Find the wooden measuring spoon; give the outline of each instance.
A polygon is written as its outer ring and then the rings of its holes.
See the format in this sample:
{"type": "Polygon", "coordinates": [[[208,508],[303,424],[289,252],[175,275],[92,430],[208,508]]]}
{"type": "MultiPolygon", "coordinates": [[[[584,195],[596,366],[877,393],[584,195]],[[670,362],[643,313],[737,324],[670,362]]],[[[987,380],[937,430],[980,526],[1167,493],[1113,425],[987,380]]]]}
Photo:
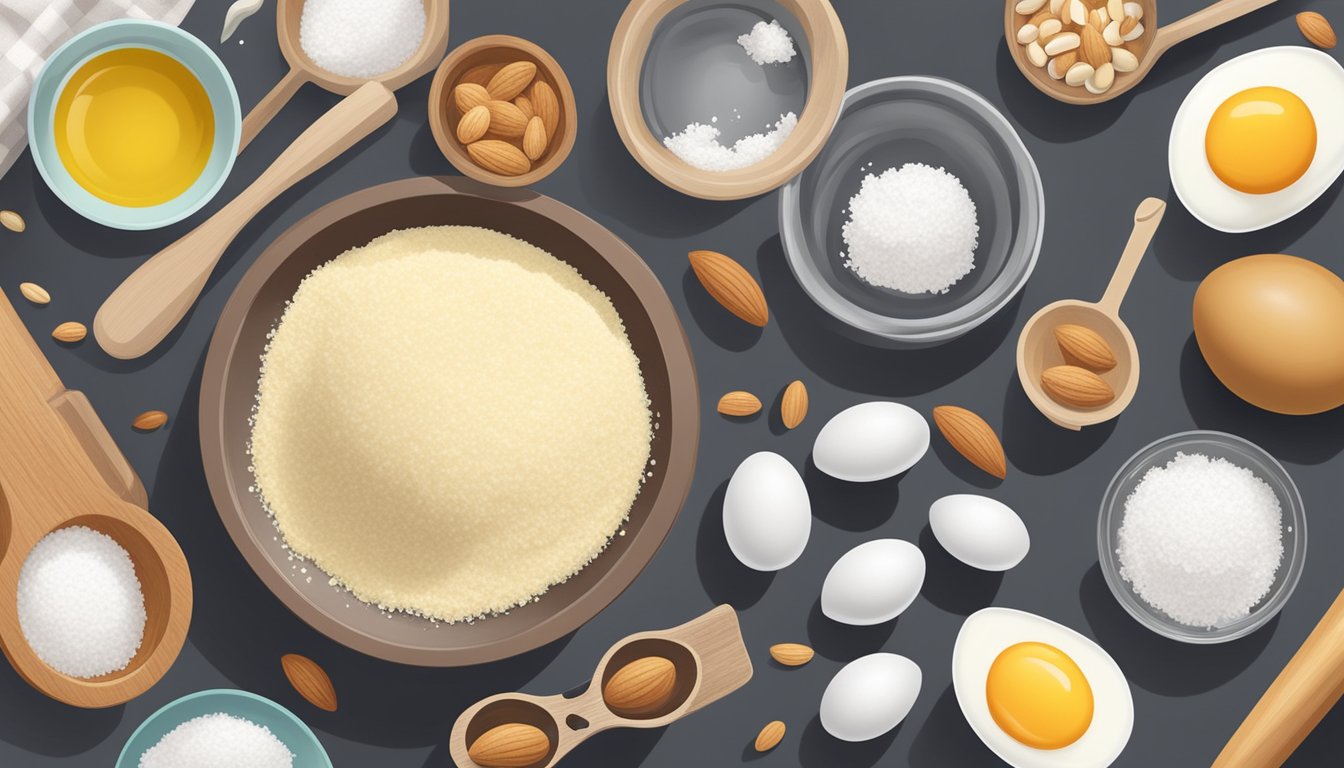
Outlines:
{"type": "MultiPolygon", "coordinates": [[[[277,0],[277,35],[279,46],[290,70],[247,115],[243,122],[238,152],[243,150],[305,83],[311,82],[333,93],[348,95],[370,80],[343,76],[323,70],[307,56],[300,43],[300,21],[305,0],[277,0]]],[[[426,19],[425,35],[418,49],[402,65],[371,80],[377,82],[394,91],[432,71],[444,57],[447,48],[449,27],[449,0],[424,0],[426,19]]]]}
{"type": "Polygon", "coordinates": [[[65,392],[6,297],[0,292],[0,359],[7,364],[0,376],[0,595],[0,648],[21,677],[48,696],[71,705],[89,708],[109,707],[129,701],[156,683],[174,662],[185,640],[192,611],[192,584],[186,558],[171,534],[151,514],[119,497],[76,432],[52,404],[54,395],[65,392]],[[21,568],[33,546],[50,531],[73,525],[87,526],[113,537],[130,555],[144,595],[147,619],[141,648],[124,670],[88,680],[65,676],[45,664],[29,646],[19,625],[16,597],[21,568]]]}
{"type": "MultiPolygon", "coordinates": [[[[1142,37],[1126,46],[1139,58],[1138,66],[1133,72],[1117,73],[1113,85],[1102,94],[1093,94],[1085,87],[1068,85],[1062,80],[1053,80],[1043,67],[1036,67],[1027,58],[1027,47],[1017,43],[1016,35],[1025,18],[1015,10],[1018,0],[1005,0],[1005,36],[1010,54],[1025,77],[1041,91],[1062,102],[1082,105],[1095,104],[1111,100],[1130,90],[1146,77],[1161,56],[1172,47],[1188,39],[1271,4],[1278,0],[1220,0],[1167,26],[1158,27],[1157,0],[1136,0],[1143,10],[1141,22],[1147,31],[1142,37]]],[[[1087,3],[1089,8],[1097,7],[1099,3],[1094,0],[1087,3]]]]}
{"type": "Polygon", "coordinates": [[[1019,338],[1017,353],[1018,376],[1028,397],[1041,413],[1057,425],[1074,430],[1115,418],[1128,406],[1137,389],[1140,370],[1138,351],[1132,335],[1119,316],[1119,309],[1128,288],[1165,212],[1165,201],[1148,197],[1140,203],[1134,215],[1134,228],[1102,300],[1094,303],[1071,299],[1058,301],[1039,310],[1026,324],[1019,338]],[[1041,376],[1045,369],[1066,363],[1054,336],[1054,329],[1063,324],[1076,324],[1093,330],[1103,338],[1115,354],[1117,365],[1109,371],[1099,374],[1116,393],[1114,401],[1097,408],[1076,408],[1059,403],[1050,397],[1041,386],[1041,376]]]}
{"type": "Polygon", "coordinates": [[[685,624],[671,629],[631,634],[609,649],[602,658],[587,689],[577,695],[536,696],[522,693],[507,693],[489,697],[467,709],[456,721],[450,737],[450,753],[459,768],[480,768],[469,755],[469,748],[483,733],[502,724],[521,723],[539,728],[549,739],[549,750],[545,757],[526,768],[549,768],[593,735],[617,727],[650,728],[662,727],[693,713],[745,685],[754,673],[743,641],[737,617],[731,606],[723,605],[685,624]],[[646,656],[662,656],[673,663],[677,680],[665,710],[646,718],[630,718],[617,715],[605,704],[602,691],[610,677],[630,662],[646,656]]]}
{"type": "Polygon", "coordinates": [[[357,89],[305,130],[254,183],[209,219],[141,265],[105,301],[94,318],[93,331],[100,346],[111,356],[129,360],[147,354],[176,326],[196,300],[219,259],[242,228],[267,205],[295,183],[330,162],[394,116],[397,104],[393,93],[380,83],[370,82],[357,89]]]}

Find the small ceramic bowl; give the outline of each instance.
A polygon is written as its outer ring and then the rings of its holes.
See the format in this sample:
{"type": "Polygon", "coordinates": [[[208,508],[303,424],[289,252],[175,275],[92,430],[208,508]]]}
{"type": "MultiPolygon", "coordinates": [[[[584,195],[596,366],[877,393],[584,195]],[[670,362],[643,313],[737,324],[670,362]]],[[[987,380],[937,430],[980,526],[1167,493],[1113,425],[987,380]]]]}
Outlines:
{"type": "Polygon", "coordinates": [[[463,174],[478,181],[496,186],[509,187],[527,186],[548,176],[566,160],[574,144],[577,128],[577,110],[573,89],[558,62],[544,50],[532,42],[510,35],[488,35],[470,40],[449,53],[437,70],[432,82],[428,103],[430,127],[440,151],[463,174]],[[458,140],[456,129],[463,114],[454,102],[453,90],[459,83],[474,82],[483,85],[502,67],[515,61],[529,61],[537,66],[537,78],[549,84],[560,102],[560,120],[543,153],[526,173],[511,176],[493,172],[479,165],[468,155],[465,145],[458,140]]]}
{"type": "Polygon", "coordinates": [[[37,169],[52,192],[77,213],[100,224],[123,230],[155,229],[182,220],[204,206],[221,188],[233,165],[241,132],[241,112],[235,87],[223,63],[202,41],[174,26],[147,20],[123,19],[96,25],[65,42],[46,62],[37,77],[30,98],[28,116],[29,145],[37,169]],[[54,118],[58,98],[71,76],[86,62],[99,54],[122,48],[145,48],[173,57],[193,73],[204,88],[214,113],[214,142],[206,166],[194,183],[182,194],[166,203],[144,207],[126,207],[102,200],[82,187],[66,170],[56,149],[54,118]]]}
{"type": "Polygon", "coordinates": [[[1170,639],[1193,644],[1216,644],[1240,638],[1263,626],[1279,612],[1293,593],[1303,570],[1307,545],[1307,532],[1304,506],[1296,485],[1281,464],[1259,446],[1234,435],[1213,431],[1190,431],[1165,437],[1143,448],[1122,466],[1110,483],[1102,502],[1098,526],[1098,548],[1100,568],[1109,588],[1124,609],[1143,626],[1170,639]],[[1214,459],[1221,458],[1251,471],[1271,487],[1279,500],[1282,516],[1283,559],[1269,592],[1244,618],[1218,627],[1194,627],[1177,622],[1139,597],[1130,583],[1121,578],[1117,552],[1118,532],[1123,519],[1126,501],[1148,470],[1172,461],[1178,453],[1201,454],[1214,459]]]}
{"type": "Polygon", "coordinates": [[[143,722],[132,734],[118,757],[115,768],[136,768],[142,755],[178,726],[194,718],[219,713],[245,719],[270,730],[294,755],[293,768],[332,768],[332,763],[316,736],[298,717],[282,706],[266,698],[240,690],[214,689],[197,692],[178,699],[162,707],[143,722]]]}

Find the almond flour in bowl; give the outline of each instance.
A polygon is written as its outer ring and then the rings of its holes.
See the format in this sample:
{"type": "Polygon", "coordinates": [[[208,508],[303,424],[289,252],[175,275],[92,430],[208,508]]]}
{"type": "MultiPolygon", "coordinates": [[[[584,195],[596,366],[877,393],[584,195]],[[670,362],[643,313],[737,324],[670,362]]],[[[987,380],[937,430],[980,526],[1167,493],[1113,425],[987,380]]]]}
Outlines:
{"type": "Polygon", "coordinates": [[[496,614],[532,602],[585,567],[619,532],[647,476],[654,425],[637,356],[609,299],[569,265],[514,237],[475,227],[447,226],[395,231],[319,266],[303,281],[274,331],[263,362],[251,446],[256,485],[288,546],[361,599],[384,608],[451,622],[496,614]]]}

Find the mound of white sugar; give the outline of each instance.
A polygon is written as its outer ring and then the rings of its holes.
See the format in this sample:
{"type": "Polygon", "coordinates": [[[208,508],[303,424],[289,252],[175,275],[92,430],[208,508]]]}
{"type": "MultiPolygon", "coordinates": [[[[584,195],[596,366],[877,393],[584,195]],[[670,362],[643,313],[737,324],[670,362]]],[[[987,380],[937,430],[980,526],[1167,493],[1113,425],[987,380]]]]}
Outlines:
{"type": "Polygon", "coordinates": [[[684,162],[700,170],[719,172],[735,170],[755,165],[774,153],[785,141],[797,125],[797,116],[793,111],[781,116],[771,131],[750,135],[738,140],[731,148],[719,143],[720,130],[711,124],[692,123],[681,132],[664,139],[665,146],[684,162]]]}
{"type": "Polygon", "coordinates": [[[762,65],[769,63],[785,63],[793,59],[796,53],[793,41],[786,30],[776,20],[767,23],[763,21],[755,23],[750,33],[741,35],[737,38],[738,42],[755,63],[762,65]]]}
{"type": "Polygon", "coordinates": [[[1144,601],[1183,625],[1215,628],[1245,617],[1269,592],[1283,557],[1280,502],[1271,487],[1251,471],[1220,458],[1181,453],[1164,466],[1148,470],[1126,501],[1117,547],[1121,575],[1144,601]]]}
{"type": "Polygon", "coordinates": [[[267,728],[245,719],[221,713],[202,716],[186,721],[167,734],[141,756],[138,764],[139,768],[292,768],[294,757],[288,748],[267,728]]]}
{"type": "Polygon", "coordinates": [[[30,647],[43,662],[65,675],[81,678],[95,677],[124,669],[142,644],[146,615],[141,587],[128,552],[109,536],[83,526],[72,526],[48,533],[31,550],[20,571],[17,594],[17,609],[21,630],[30,647]]]}
{"type": "Polygon", "coordinates": [[[844,264],[871,285],[909,293],[944,293],[973,269],[979,231],[975,203],[957,177],[942,169],[909,162],[898,169],[889,169],[878,175],[866,174],[859,190],[849,201],[849,215],[841,231],[847,251],[841,254],[844,264]]]}
{"type": "Polygon", "coordinates": [[[422,0],[307,0],[303,5],[300,23],[300,44],[304,52],[317,66],[331,73],[353,78],[374,78],[398,67],[407,61],[421,44],[426,29],[426,17],[422,0]]]}

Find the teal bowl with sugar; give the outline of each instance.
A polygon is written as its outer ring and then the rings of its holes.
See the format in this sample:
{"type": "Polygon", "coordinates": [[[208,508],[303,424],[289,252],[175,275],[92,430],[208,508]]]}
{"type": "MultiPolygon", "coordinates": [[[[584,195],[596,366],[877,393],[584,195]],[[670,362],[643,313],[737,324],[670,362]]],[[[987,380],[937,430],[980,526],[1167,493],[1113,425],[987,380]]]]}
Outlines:
{"type": "Polygon", "coordinates": [[[245,691],[230,689],[211,689],[184,696],[164,706],[143,722],[130,737],[117,760],[114,768],[137,768],[142,755],[178,726],[194,718],[221,713],[245,719],[270,730],[293,753],[293,768],[332,768],[332,764],[320,742],[310,729],[290,711],[269,699],[245,691]]]}
{"type": "Polygon", "coordinates": [[[122,19],[101,23],[71,38],[53,53],[40,70],[30,96],[27,125],[30,149],[37,169],[52,192],[69,207],[86,218],[109,227],[126,230],[152,230],[180,221],[200,209],[220,190],[233,165],[241,138],[242,119],[236,87],[222,62],[201,40],[174,26],[149,20],[122,19]],[[67,170],[56,147],[56,107],[61,93],[74,74],[89,60],[106,52],[128,48],[155,50],[176,60],[193,74],[206,92],[213,114],[214,130],[213,143],[204,169],[188,188],[167,202],[143,207],[123,206],[100,198],[83,187],[67,170]]]}

